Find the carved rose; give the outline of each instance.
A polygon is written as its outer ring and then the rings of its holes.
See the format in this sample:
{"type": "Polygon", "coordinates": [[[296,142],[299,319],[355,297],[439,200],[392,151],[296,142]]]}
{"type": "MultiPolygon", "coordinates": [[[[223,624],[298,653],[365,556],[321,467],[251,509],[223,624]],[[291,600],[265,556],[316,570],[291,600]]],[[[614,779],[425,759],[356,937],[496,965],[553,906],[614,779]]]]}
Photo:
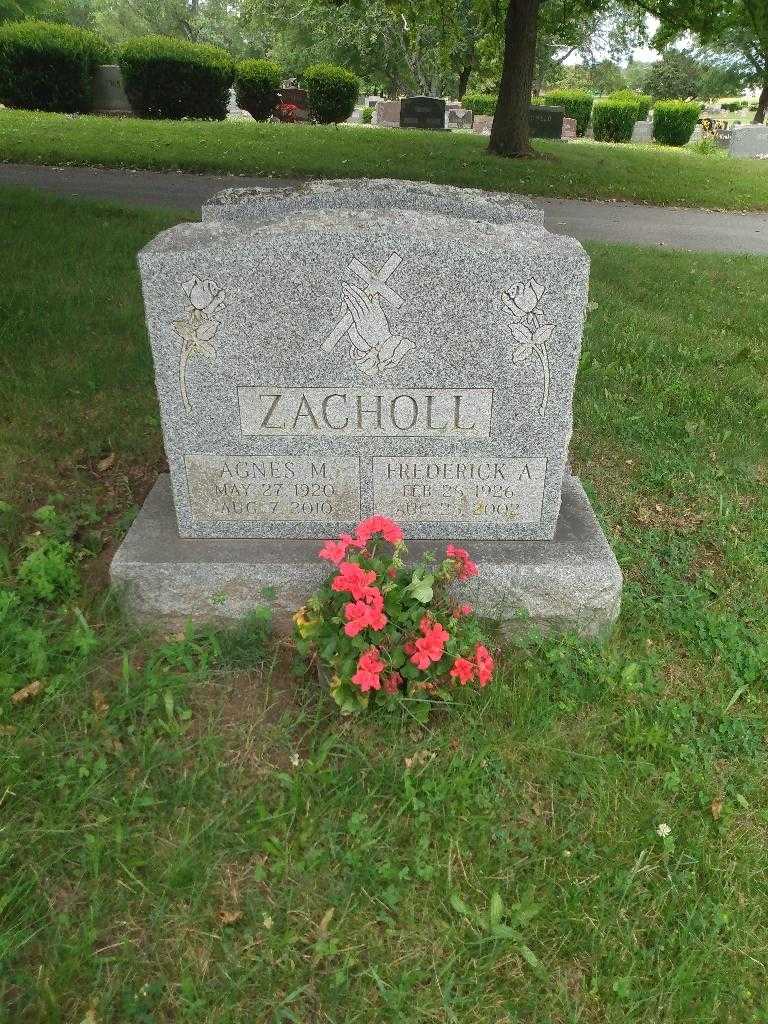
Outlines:
{"type": "Polygon", "coordinates": [[[204,311],[210,315],[225,301],[225,294],[222,288],[215,282],[211,280],[200,281],[196,276],[181,285],[189,298],[191,305],[197,310],[204,311]]]}
{"type": "Polygon", "coordinates": [[[545,286],[532,278],[525,284],[519,283],[515,285],[508,291],[502,294],[502,299],[505,305],[515,317],[521,317],[532,313],[536,308],[538,303],[545,291],[545,286]]]}

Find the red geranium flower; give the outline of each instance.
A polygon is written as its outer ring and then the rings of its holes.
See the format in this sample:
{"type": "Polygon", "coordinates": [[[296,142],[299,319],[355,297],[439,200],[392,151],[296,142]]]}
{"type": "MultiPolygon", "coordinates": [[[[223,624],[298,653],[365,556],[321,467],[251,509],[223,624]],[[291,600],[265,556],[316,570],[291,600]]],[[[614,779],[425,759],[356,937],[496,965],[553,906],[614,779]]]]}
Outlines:
{"type": "Polygon", "coordinates": [[[465,685],[471,680],[474,673],[474,666],[472,662],[462,657],[457,657],[449,673],[452,678],[458,679],[461,684],[465,685]]]}
{"type": "Polygon", "coordinates": [[[372,584],[377,578],[375,572],[365,570],[355,563],[343,562],[339,565],[339,574],[332,581],[332,589],[338,592],[349,592],[355,600],[362,600],[369,592],[372,584]]]}
{"type": "Polygon", "coordinates": [[[454,560],[459,563],[458,571],[457,575],[459,580],[465,580],[477,574],[478,570],[477,566],[471,559],[468,553],[465,549],[449,544],[446,548],[446,556],[454,560]]]}
{"type": "Polygon", "coordinates": [[[356,538],[364,544],[376,533],[380,533],[388,543],[396,544],[403,540],[403,534],[401,528],[391,520],[384,516],[376,515],[359,523],[355,532],[356,538]]]}

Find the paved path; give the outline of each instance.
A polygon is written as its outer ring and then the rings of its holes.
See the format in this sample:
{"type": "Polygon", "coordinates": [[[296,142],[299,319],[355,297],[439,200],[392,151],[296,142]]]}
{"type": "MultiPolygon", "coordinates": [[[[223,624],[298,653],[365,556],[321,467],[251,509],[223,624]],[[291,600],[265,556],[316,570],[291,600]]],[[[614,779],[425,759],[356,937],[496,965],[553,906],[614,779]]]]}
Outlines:
{"type": "MultiPolygon", "coordinates": [[[[544,211],[546,226],[553,231],[583,239],[702,251],[747,252],[768,255],[768,214],[719,213],[702,210],[565,199],[533,198],[544,211]]],[[[0,185],[20,185],[44,189],[63,196],[190,211],[197,210],[210,195],[225,187],[255,185],[260,186],[285,185],[289,180],[246,177],[230,177],[182,173],[70,167],[61,168],[16,164],[0,164],[0,185]]]]}

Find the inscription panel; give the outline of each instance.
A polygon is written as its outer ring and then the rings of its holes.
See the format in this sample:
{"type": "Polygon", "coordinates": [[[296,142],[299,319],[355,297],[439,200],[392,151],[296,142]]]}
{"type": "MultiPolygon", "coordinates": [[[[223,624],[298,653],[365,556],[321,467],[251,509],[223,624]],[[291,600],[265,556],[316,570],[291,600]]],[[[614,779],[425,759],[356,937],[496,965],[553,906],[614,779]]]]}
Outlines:
{"type": "Polygon", "coordinates": [[[426,522],[446,520],[461,520],[471,523],[537,523],[541,521],[547,461],[545,457],[504,459],[404,457],[402,458],[373,458],[373,492],[376,511],[400,521],[426,522]]]}
{"type": "Polygon", "coordinates": [[[391,389],[297,388],[240,386],[238,392],[242,433],[246,436],[312,436],[335,437],[347,435],[382,437],[437,437],[486,438],[490,436],[493,399],[493,389],[391,389]]]}
{"type": "Polygon", "coordinates": [[[276,522],[325,522],[329,520],[357,520],[361,518],[360,483],[360,466],[358,457],[331,456],[305,457],[266,456],[233,457],[210,455],[186,455],[185,462],[191,510],[194,518],[212,520],[276,522]]]}

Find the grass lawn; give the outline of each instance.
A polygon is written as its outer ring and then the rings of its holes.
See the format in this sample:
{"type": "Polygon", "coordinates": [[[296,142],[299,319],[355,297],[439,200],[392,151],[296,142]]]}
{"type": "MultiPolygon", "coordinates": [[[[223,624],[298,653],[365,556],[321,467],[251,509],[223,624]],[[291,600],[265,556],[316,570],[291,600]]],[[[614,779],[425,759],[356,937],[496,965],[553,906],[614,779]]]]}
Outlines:
{"type": "Polygon", "coordinates": [[[507,645],[495,684],[433,715],[427,727],[383,714],[342,722],[328,696],[288,674],[288,653],[255,622],[246,631],[155,637],[139,634],[121,619],[102,588],[108,556],[163,460],[134,252],[172,217],[2,191],[0,475],[2,482],[0,580],[0,1020],[5,1024],[193,1024],[369,1024],[594,1024],[764,1024],[768,1019],[768,795],[766,769],[768,718],[768,516],[766,260],[592,245],[592,300],[577,391],[574,455],[626,573],[625,603],[619,626],[607,643],[531,638],[507,645]],[[28,699],[13,703],[9,695],[37,681],[28,699]],[[493,935],[499,918],[513,930],[493,935]]]}
{"type": "Polygon", "coordinates": [[[398,177],[546,196],[629,200],[642,203],[741,210],[768,209],[768,166],[764,161],[727,158],[720,153],[704,156],[688,150],[667,147],[535,141],[543,159],[518,161],[488,156],[486,139],[474,135],[350,127],[262,124],[247,122],[162,122],[4,110],[0,112],[0,156],[4,161],[195,171],[282,177],[398,177]]]}

